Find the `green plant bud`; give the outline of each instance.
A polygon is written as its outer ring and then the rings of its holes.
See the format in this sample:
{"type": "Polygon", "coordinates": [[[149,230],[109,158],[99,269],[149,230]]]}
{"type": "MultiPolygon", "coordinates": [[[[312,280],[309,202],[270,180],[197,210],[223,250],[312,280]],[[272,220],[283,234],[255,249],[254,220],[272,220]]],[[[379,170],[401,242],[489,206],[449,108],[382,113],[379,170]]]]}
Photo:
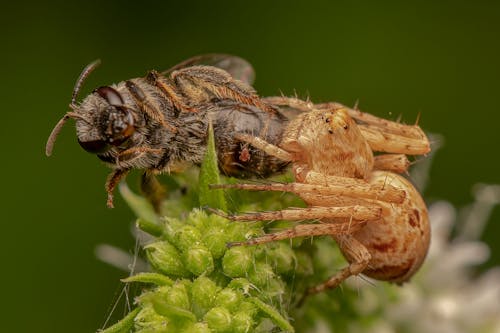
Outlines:
{"type": "MultiPolygon", "coordinates": [[[[169,322],[169,326],[175,325],[176,327],[180,327],[185,324],[191,322],[193,323],[197,321],[194,313],[186,308],[186,300],[182,294],[183,293],[178,290],[171,295],[176,298],[171,300],[168,292],[167,295],[157,294],[149,294],[147,298],[148,299],[141,297],[141,302],[149,302],[152,306],[155,312],[158,314],[168,318],[169,322]]],[[[189,300],[187,302],[189,305],[189,300]]]]}
{"type": "Polygon", "coordinates": [[[155,269],[167,275],[170,275],[184,277],[190,276],[189,272],[184,266],[179,253],[176,248],[172,245],[165,241],[160,241],[145,246],[147,256],[150,263],[155,269]]]}
{"type": "Polygon", "coordinates": [[[208,324],[206,323],[199,322],[187,326],[187,327],[181,330],[180,333],[210,333],[212,332],[208,326],[208,324]]]}
{"type": "Polygon", "coordinates": [[[267,280],[265,287],[266,288],[264,294],[267,296],[274,297],[283,295],[285,292],[285,284],[281,278],[280,277],[276,277],[267,280]]]}
{"type": "Polygon", "coordinates": [[[186,222],[194,226],[199,230],[203,230],[210,229],[212,226],[210,217],[208,216],[204,210],[198,209],[193,209],[189,215],[186,222]]]}
{"type": "Polygon", "coordinates": [[[253,254],[253,250],[248,247],[239,246],[237,247],[233,247],[226,251],[222,261],[223,269],[225,274],[231,277],[245,277],[249,271],[252,267],[254,262],[253,254]]]}
{"type": "Polygon", "coordinates": [[[294,272],[297,264],[297,259],[294,252],[290,246],[282,242],[276,242],[273,247],[269,248],[267,252],[268,258],[275,270],[279,274],[284,274],[290,272],[294,272]]]}
{"type": "Polygon", "coordinates": [[[238,278],[234,279],[229,283],[228,288],[232,288],[232,289],[241,291],[244,295],[249,295],[251,290],[255,289],[256,287],[248,280],[244,278],[238,278]]]}
{"type": "Polygon", "coordinates": [[[259,310],[257,306],[251,302],[247,301],[243,301],[239,304],[238,308],[239,312],[244,313],[248,315],[253,318],[258,312],[259,310]]]}
{"type": "Polygon", "coordinates": [[[276,276],[271,266],[267,263],[257,262],[248,273],[248,278],[250,282],[259,287],[265,287],[270,283],[268,282],[276,276]]]}
{"type": "Polygon", "coordinates": [[[251,332],[251,330],[255,323],[252,317],[252,316],[247,313],[243,312],[240,311],[233,315],[232,322],[232,327],[231,332],[238,333],[242,333],[251,332]]]}
{"type": "Polygon", "coordinates": [[[189,296],[187,291],[186,284],[182,282],[176,282],[168,291],[166,296],[168,304],[181,308],[186,309],[190,309],[190,305],[189,296]]]}
{"type": "Polygon", "coordinates": [[[135,330],[140,332],[144,330],[144,331],[148,331],[161,332],[167,327],[168,319],[163,316],[158,314],[153,308],[152,304],[145,304],[135,318],[134,323],[135,330]]]}
{"type": "Polygon", "coordinates": [[[202,236],[202,240],[204,244],[206,244],[212,255],[214,259],[218,259],[223,256],[227,249],[227,236],[224,228],[219,228],[215,227],[207,231],[207,233],[202,236]]]}
{"type": "Polygon", "coordinates": [[[189,271],[195,275],[207,274],[211,273],[214,269],[214,263],[213,258],[210,251],[203,245],[199,244],[192,247],[185,252],[182,256],[183,261],[185,266],[189,271]]]}
{"type": "Polygon", "coordinates": [[[233,289],[229,288],[225,288],[218,293],[215,300],[215,305],[223,307],[227,309],[231,312],[233,312],[237,310],[238,306],[242,300],[243,297],[241,292],[238,292],[233,289]]]}
{"type": "Polygon", "coordinates": [[[227,229],[227,237],[228,241],[244,241],[248,239],[253,237],[262,235],[263,231],[260,223],[252,223],[251,226],[245,223],[229,223],[227,229]]]}
{"type": "Polygon", "coordinates": [[[212,280],[204,276],[201,276],[194,280],[191,287],[191,294],[192,306],[193,310],[198,317],[202,317],[209,309],[213,307],[217,294],[220,289],[212,280]]]}
{"type": "Polygon", "coordinates": [[[231,280],[231,278],[224,274],[221,267],[220,266],[220,261],[218,261],[216,265],[216,267],[215,271],[211,274],[209,276],[210,279],[220,286],[226,286],[231,280]]]}
{"type": "Polygon", "coordinates": [[[176,241],[176,232],[186,226],[186,222],[182,222],[175,218],[167,217],[163,217],[162,220],[164,224],[164,238],[174,245],[177,246],[176,241]]]}
{"type": "Polygon", "coordinates": [[[173,243],[176,247],[182,251],[186,251],[192,247],[201,243],[202,239],[201,234],[198,229],[193,226],[189,225],[185,225],[174,232],[174,238],[173,243]]]}
{"type": "Polygon", "coordinates": [[[222,307],[215,307],[208,311],[204,318],[210,329],[214,330],[216,332],[229,332],[231,328],[232,320],[230,312],[226,309],[222,307]]]}

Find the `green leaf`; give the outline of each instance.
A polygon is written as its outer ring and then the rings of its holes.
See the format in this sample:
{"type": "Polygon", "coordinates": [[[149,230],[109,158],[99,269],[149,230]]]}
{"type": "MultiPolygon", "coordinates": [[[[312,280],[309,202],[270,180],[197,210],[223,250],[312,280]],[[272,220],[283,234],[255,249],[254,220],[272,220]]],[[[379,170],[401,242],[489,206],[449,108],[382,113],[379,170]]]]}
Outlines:
{"type": "Polygon", "coordinates": [[[130,190],[126,183],[122,182],[119,186],[119,190],[122,196],[127,203],[136,215],[138,217],[146,221],[160,225],[159,218],[156,214],[151,204],[144,197],[137,195],[130,190]]]}
{"type": "Polygon", "coordinates": [[[220,184],[220,179],[217,158],[217,154],[215,148],[215,143],[212,124],[210,122],[209,129],[209,133],[207,147],[207,151],[201,167],[199,181],[199,202],[201,207],[207,206],[212,208],[216,208],[224,210],[227,210],[227,204],[224,196],[224,192],[220,189],[214,190],[209,189],[209,184],[220,184]]]}
{"type": "Polygon", "coordinates": [[[134,320],[137,314],[139,313],[140,309],[138,306],[137,308],[128,313],[124,318],[115,324],[102,331],[99,332],[102,333],[127,333],[132,328],[134,324],[134,320]]]}
{"type": "Polygon", "coordinates": [[[155,273],[143,272],[145,273],[139,273],[137,274],[121,280],[122,282],[129,283],[134,282],[147,283],[151,283],[160,286],[172,286],[174,282],[169,278],[166,276],[161,274],[155,273]]]}

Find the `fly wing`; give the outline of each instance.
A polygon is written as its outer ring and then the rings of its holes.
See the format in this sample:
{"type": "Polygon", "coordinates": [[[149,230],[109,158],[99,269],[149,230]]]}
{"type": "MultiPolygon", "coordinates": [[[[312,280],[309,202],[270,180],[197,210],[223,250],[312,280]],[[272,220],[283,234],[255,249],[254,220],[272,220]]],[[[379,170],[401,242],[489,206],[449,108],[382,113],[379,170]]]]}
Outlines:
{"type": "Polygon", "coordinates": [[[162,75],[167,76],[174,71],[177,70],[188,67],[200,65],[213,66],[222,69],[230,74],[235,79],[242,81],[249,85],[252,85],[255,79],[255,73],[251,64],[244,59],[233,55],[223,54],[215,54],[206,54],[195,56],[184,61],[161,73],[162,75]]]}

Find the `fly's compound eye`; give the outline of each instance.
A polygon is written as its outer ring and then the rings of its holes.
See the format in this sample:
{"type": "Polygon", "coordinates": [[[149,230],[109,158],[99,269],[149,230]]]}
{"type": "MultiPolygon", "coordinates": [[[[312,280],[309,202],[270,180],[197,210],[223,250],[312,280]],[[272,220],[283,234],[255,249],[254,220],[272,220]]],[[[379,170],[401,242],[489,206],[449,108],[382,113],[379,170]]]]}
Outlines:
{"type": "Polygon", "coordinates": [[[86,151],[90,153],[96,154],[103,153],[109,149],[109,147],[108,143],[104,140],[83,141],[78,140],[78,142],[82,148],[86,151]]]}
{"type": "Polygon", "coordinates": [[[131,112],[127,108],[118,106],[114,107],[113,106],[109,108],[108,118],[105,120],[106,126],[105,134],[108,138],[110,144],[114,146],[119,146],[131,136],[135,131],[134,123],[134,119],[131,112]]]}
{"type": "Polygon", "coordinates": [[[101,97],[105,99],[108,103],[109,104],[113,106],[122,106],[124,103],[123,99],[118,91],[115,90],[115,89],[108,86],[102,86],[104,87],[97,88],[94,92],[98,94],[101,97]]]}

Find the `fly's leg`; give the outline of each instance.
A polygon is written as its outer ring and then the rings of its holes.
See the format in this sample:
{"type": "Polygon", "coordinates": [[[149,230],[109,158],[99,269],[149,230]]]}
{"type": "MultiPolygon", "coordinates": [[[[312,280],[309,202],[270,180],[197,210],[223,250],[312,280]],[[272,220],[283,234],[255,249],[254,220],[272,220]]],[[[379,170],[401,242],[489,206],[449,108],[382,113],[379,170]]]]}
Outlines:
{"type": "Polygon", "coordinates": [[[115,169],[108,177],[106,182],[105,187],[107,194],[107,204],[108,208],[112,208],[114,207],[113,202],[113,194],[114,190],[123,178],[127,175],[130,170],[131,169],[115,169]]]}
{"type": "Polygon", "coordinates": [[[155,175],[151,172],[146,171],[142,174],[141,179],[140,187],[141,191],[149,202],[151,203],[156,213],[160,214],[161,208],[161,204],[166,197],[166,191],[164,186],[160,183],[155,175]]]}

